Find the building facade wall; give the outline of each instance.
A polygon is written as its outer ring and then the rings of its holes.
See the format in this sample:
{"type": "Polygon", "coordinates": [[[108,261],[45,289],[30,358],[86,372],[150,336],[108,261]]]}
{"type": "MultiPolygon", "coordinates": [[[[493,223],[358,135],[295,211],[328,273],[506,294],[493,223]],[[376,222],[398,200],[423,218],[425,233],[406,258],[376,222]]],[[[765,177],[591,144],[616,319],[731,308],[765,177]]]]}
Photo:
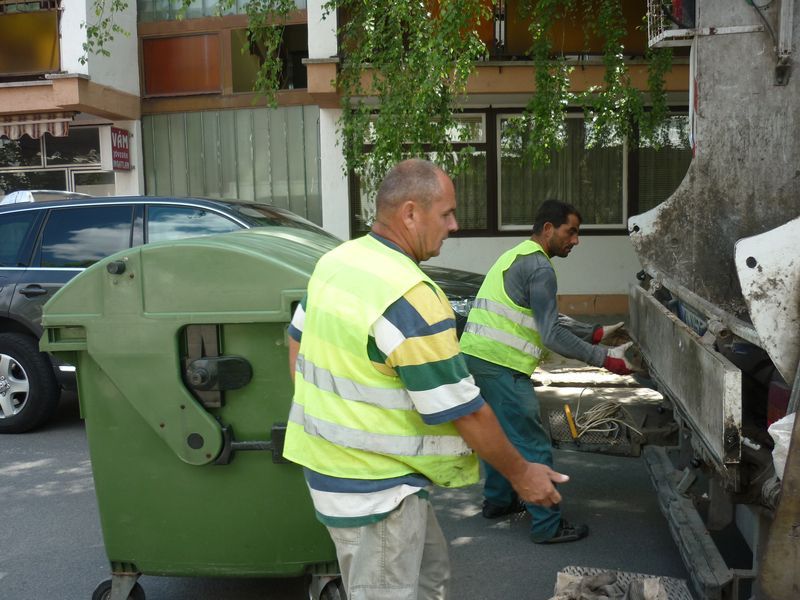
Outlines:
{"type": "MultiPolygon", "coordinates": [[[[618,308],[624,312],[628,288],[641,268],[628,238],[624,223],[628,208],[627,198],[623,198],[622,224],[616,225],[616,231],[594,232],[585,227],[580,243],[568,260],[555,260],[559,281],[559,293],[571,303],[575,313],[597,311],[598,302],[608,310],[618,308]]],[[[345,239],[355,234],[353,223],[357,219],[353,216],[348,183],[342,174],[343,155],[335,134],[336,122],[342,113],[339,109],[323,108],[321,112],[321,140],[323,227],[345,239]]],[[[498,255],[525,237],[524,231],[507,232],[503,235],[486,235],[472,236],[467,232],[444,243],[441,255],[430,262],[438,265],[485,273],[498,255]]],[[[318,61],[321,74],[324,62],[337,54],[336,27],[330,16],[322,20],[322,0],[309,0],[308,5],[309,61],[318,61]]],[[[525,105],[531,93],[515,87],[512,93],[473,93],[466,101],[472,107],[504,106],[513,112],[525,105]]],[[[672,75],[671,87],[676,105],[686,107],[688,100],[688,69],[684,65],[672,75]]],[[[498,76],[487,66],[495,78],[514,71],[514,86],[522,86],[519,70],[497,66],[498,76]]],[[[532,77],[528,75],[527,86],[532,86],[532,77]]],[[[326,83],[324,73],[320,83],[326,83]]]]}
{"type": "Polygon", "coordinates": [[[114,20],[128,35],[117,33],[107,47],[110,52],[110,56],[92,54],[87,56],[83,48],[87,38],[84,23],[93,23],[97,18],[94,13],[92,0],[70,0],[63,3],[63,10],[61,18],[61,46],[62,72],[88,75],[94,83],[116,89],[129,94],[139,95],[138,45],[136,36],[137,22],[137,8],[134,2],[129,3],[124,11],[115,14],[114,20]],[[81,58],[86,58],[82,64],[81,58]]]}

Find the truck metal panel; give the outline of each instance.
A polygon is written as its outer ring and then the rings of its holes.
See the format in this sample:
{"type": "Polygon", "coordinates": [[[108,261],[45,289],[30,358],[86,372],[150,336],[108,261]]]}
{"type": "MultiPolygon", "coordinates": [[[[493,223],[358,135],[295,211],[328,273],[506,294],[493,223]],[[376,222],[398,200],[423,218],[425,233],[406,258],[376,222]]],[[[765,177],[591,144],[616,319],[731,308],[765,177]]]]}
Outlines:
{"type": "Polygon", "coordinates": [[[697,433],[719,467],[739,462],[741,453],[741,435],[742,417],[741,402],[742,392],[741,371],[717,352],[707,346],[698,334],[667,309],[647,291],[637,287],[631,287],[629,331],[648,360],[651,374],[659,383],[659,389],[673,400],[680,411],[696,428],[697,433]]]}

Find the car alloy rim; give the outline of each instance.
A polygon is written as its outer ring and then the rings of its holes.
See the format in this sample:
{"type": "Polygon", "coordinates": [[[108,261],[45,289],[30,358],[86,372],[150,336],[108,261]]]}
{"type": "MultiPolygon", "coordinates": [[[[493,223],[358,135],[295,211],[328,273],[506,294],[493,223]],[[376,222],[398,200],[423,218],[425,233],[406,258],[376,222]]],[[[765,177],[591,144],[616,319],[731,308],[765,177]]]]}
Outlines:
{"type": "Polygon", "coordinates": [[[24,408],[28,398],[30,387],[28,377],[21,364],[12,357],[6,354],[0,354],[0,419],[12,417],[17,414],[24,408]]]}

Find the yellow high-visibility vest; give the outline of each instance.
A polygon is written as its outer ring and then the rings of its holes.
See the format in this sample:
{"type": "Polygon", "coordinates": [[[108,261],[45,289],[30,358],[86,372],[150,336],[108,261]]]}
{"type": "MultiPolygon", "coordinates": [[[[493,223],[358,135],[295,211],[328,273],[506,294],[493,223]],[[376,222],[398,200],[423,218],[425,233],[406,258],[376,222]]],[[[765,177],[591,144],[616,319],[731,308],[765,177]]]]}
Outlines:
{"type": "Polygon", "coordinates": [[[473,484],[478,480],[478,460],[451,422],[428,426],[414,407],[411,398],[399,377],[384,374],[375,369],[366,350],[371,327],[395,301],[420,282],[428,281],[448,310],[449,304],[445,295],[410,258],[368,235],[343,244],[325,255],[319,262],[309,282],[305,319],[295,375],[295,392],[286,433],[284,456],[315,471],[334,477],[360,479],[386,479],[418,472],[444,488],[473,484]]]}
{"type": "Polygon", "coordinates": [[[516,304],[506,293],[503,278],[504,274],[519,256],[540,252],[549,259],[540,245],[532,240],[526,240],[502,254],[489,271],[481,287],[471,310],[460,341],[462,352],[510,368],[528,375],[532,374],[538,364],[544,349],[531,309],[516,304]]]}

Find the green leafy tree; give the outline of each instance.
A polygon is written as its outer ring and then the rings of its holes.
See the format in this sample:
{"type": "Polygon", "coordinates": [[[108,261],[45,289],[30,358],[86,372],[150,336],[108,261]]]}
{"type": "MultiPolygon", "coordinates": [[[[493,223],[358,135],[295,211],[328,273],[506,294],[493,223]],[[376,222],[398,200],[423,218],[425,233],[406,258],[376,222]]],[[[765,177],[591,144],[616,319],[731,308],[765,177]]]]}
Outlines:
{"type": "MultiPolygon", "coordinates": [[[[488,50],[477,34],[477,27],[493,16],[483,0],[329,0],[324,4],[325,16],[337,13],[341,24],[338,30],[341,62],[336,83],[342,98],[343,113],[339,126],[347,170],[357,174],[364,190],[372,190],[390,166],[406,156],[428,155],[452,173],[470,166],[468,146],[455,153],[452,142],[469,138],[469,131],[457,122],[458,103],[477,61],[487,58],[488,50]]],[[[521,0],[522,15],[531,17],[530,31],[533,41],[529,55],[535,67],[535,90],[521,117],[509,121],[507,143],[533,166],[544,165],[565,143],[565,117],[568,106],[582,106],[587,117],[590,146],[629,135],[634,127],[653,144],[664,136],[661,127],[668,113],[663,79],[671,66],[670,50],[648,50],[649,109],[642,92],[632,86],[624,60],[626,27],[621,0],[521,0]],[[603,57],[605,72],[603,84],[581,93],[570,92],[569,80],[572,66],[554,49],[549,33],[557,18],[573,18],[581,11],[591,33],[604,40],[603,57]]],[[[245,7],[249,18],[248,39],[265,50],[255,86],[274,105],[282,69],[279,49],[288,13],[296,8],[292,0],[249,0],[245,7]]],[[[99,22],[87,29],[87,51],[107,54],[105,47],[119,30],[105,15],[128,5],[121,0],[94,0],[99,22]]],[[[221,0],[219,11],[230,10],[236,0],[221,0]]],[[[195,1],[181,0],[184,11],[195,1]]]]}
{"type": "Polygon", "coordinates": [[[84,53],[79,59],[80,64],[86,64],[88,55],[93,54],[107,56],[111,54],[108,45],[114,40],[116,35],[130,36],[130,32],[123,29],[115,20],[115,16],[126,11],[130,5],[124,0],[95,0],[93,7],[94,18],[91,23],[85,22],[80,25],[87,30],[86,41],[81,45],[84,53]]]}

